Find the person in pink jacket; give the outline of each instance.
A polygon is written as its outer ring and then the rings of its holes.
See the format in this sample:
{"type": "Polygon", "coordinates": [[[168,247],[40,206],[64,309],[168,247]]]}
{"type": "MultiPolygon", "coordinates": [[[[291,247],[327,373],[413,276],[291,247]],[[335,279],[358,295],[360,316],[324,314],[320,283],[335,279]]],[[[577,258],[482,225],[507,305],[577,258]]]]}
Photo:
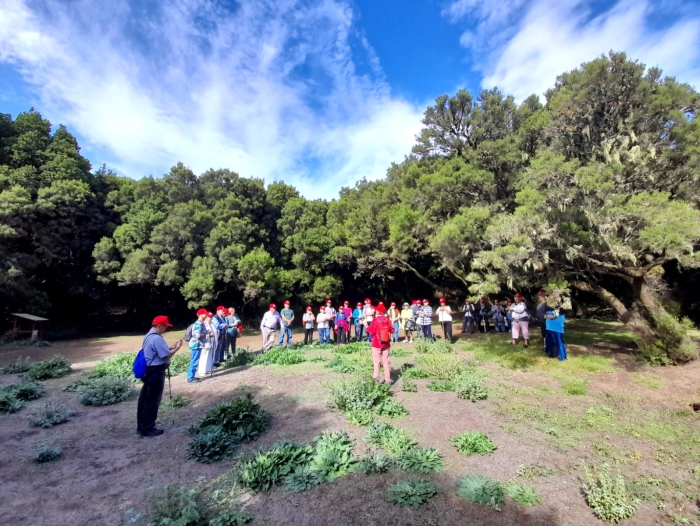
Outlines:
{"type": "Polygon", "coordinates": [[[379,381],[380,367],[380,362],[384,369],[385,383],[391,384],[389,357],[391,344],[391,336],[394,332],[393,325],[386,315],[386,307],[380,302],[375,309],[375,316],[368,328],[368,333],[371,337],[371,342],[374,368],[373,377],[375,381],[379,381]]]}

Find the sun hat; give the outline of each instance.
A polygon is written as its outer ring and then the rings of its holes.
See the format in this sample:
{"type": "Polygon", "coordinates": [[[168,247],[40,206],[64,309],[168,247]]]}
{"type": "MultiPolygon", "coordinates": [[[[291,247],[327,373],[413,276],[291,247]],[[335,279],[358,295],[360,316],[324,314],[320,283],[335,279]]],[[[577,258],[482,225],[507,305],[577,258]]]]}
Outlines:
{"type": "Polygon", "coordinates": [[[165,325],[172,328],[172,324],[170,324],[168,317],[163,315],[158,315],[160,316],[157,316],[153,319],[152,326],[163,325],[165,325]]]}

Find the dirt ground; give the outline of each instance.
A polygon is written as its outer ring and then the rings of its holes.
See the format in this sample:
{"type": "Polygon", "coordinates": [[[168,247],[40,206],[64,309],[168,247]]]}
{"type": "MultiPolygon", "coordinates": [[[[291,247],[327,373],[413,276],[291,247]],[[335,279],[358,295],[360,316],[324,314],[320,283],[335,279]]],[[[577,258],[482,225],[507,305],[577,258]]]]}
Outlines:
{"type": "MultiPolygon", "coordinates": [[[[192,402],[182,409],[161,411],[161,424],[166,434],[147,440],[135,434],[136,395],[126,402],[106,407],[86,407],[78,403],[75,393],[62,391],[66,385],[77,380],[100,360],[115,353],[138,350],[142,335],[60,342],[48,348],[0,348],[0,366],[13,362],[20,356],[38,360],[61,353],[72,362],[73,372],[64,378],[46,381],[47,396],[31,403],[19,413],[0,418],[0,524],[44,526],[125,525],[129,513],[146,513],[148,488],[174,483],[193,487],[202,476],[209,480],[231,469],[233,461],[207,465],[186,459],[187,428],[215,405],[250,392],[272,416],[271,428],[255,443],[242,445],[242,453],[269,446],[281,438],[307,442],[324,430],[345,430],[357,440],[356,452],[360,454],[367,448],[362,440],[366,428],[350,426],[342,415],[327,409],[325,381],[342,377],[314,362],[285,367],[246,366],[222,370],[198,384],[187,384],[183,374],[172,378],[172,393],[187,396],[192,402]],[[48,429],[30,427],[26,416],[42,406],[50,396],[79,412],[70,422],[48,429]],[[39,443],[60,444],[65,457],[51,464],[36,464],[30,459],[39,443]]],[[[497,525],[550,526],[600,524],[584,501],[576,463],[599,461],[602,455],[586,446],[574,448],[551,447],[550,436],[498,412],[504,401],[502,393],[479,404],[457,399],[454,392],[432,392],[425,387],[430,380],[417,380],[419,393],[400,392],[394,384],[395,397],[409,409],[410,416],[391,423],[415,433],[419,445],[438,448],[446,459],[443,472],[423,476],[438,485],[438,496],[416,510],[386,503],[386,489],[392,483],[410,478],[398,470],[382,475],[353,474],[300,493],[292,493],[281,487],[244,498],[243,505],[259,525],[416,525],[497,525]],[[519,467],[535,464],[554,467],[556,474],[528,481],[542,496],[541,503],[533,508],[520,508],[511,503],[498,512],[464,501],[455,494],[457,480],[467,473],[478,473],[504,481],[516,477],[519,467]],[[499,448],[493,455],[464,457],[449,442],[449,437],[468,430],[484,431],[499,448]]],[[[677,367],[651,369],[634,361],[624,347],[602,344],[586,349],[573,347],[570,352],[591,352],[616,358],[615,372],[590,377],[590,396],[624,397],[633,393],[639,396],[639,403],[671,411],[684,409],[697,395],[698,363],[677,367]],[[652,389],[632,382],[637,372],[650,373],[660,378],[661,387],[652,389]]],[[[496,393],[553,381],[532,372],[506,369],[493,363],[484,365],[492,371],[490,383],[496,393]]],[[[628,446],[644,460],[637,464],[642,471],[667,477],[679,470],[689,471],[698,460],[677,458],[671,464],[654,461],[654,447],[636,443],[628,446]]],[[[667,516],[650,503],[642,503],[636,516],[625,524],[643,525],[670,524],[667,516]]],[[[259,347],[259,335],[241,338],[238,345],[259,347]]],[[[415,361],[414,356],[391,362],[395,374],[402,363],[415,361]]],[[[2,385],[18,381],[17,375],[1,375],[2,385]]],[[[465,338],[505,338],[501,335],[461,335],[465,338]]],[[[627,447],[623,440],[613,441],[616,449],[627,447]]],[[[165,339],[176,340],[178,333],[165,339]]]]}

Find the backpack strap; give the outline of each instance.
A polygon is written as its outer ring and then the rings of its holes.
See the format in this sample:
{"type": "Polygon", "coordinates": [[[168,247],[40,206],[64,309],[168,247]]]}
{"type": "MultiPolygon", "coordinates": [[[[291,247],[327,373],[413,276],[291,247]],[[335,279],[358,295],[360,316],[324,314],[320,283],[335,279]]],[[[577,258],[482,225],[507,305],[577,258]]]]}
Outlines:
{"type": "MultiPolygon", "coordinates": [[[[146,335],[142,344],[142,348],[144,351],[144,357],[146,357],[146,343],[148,340],[149,336],[153,336],[156,335],[152,333],[146,335]]],[[[151,364],[155,359],[157,354],[154,354],[154,355],[149,362],[147,359],[147,366],[151,364]]]]}

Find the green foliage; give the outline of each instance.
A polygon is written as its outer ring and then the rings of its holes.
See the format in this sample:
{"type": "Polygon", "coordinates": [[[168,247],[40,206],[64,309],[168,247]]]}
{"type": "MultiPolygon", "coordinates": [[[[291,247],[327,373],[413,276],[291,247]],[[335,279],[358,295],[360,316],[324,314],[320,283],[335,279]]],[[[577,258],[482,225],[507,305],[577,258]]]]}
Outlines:
{"type": "Polygon", "coordinates": [[[188,445],[188,458],[192,458],[203,463],[211,463],[226,460],[232,457],[235,452],[238,443],[233,435],[225,430],[220,426],[208,426],[195,434],[188,445]]]}
{"type": "Polygon", "coordinates": [[[405,392],[417,392],[417,386],[415,382],[409,378],[402,375],[400,382],[401,386],[400,386],[402,391],[405,392]]]}
{"type": "Polygon", "coordinates": [[[254,364],[259,365],[294,365],[306,361],[304,354],[300,351],[284,347],[277,347],[263,354],[257,355],[253,361],[254,364]]]}
{"type": "Polygon", "coordinates": [[[562,383],[562,388],[567,394],[576,396],[577,395],[583,395],[587,394],[588,382],[584,379],[572,379],[562,383]]]}
{"type": "Polygon", "coordinates": [[[376,423],[370,425],[365,436],[364,440],[370,445],[383,448],[393,455],[397,455],[411,448],[415,445],[415,441],[406,431],[392,426],[386,423],[376,423]]]}
{"type": "Polygon", "coordinates": [[[67,392],[77,392],[80,387],[85,385],[89,385],[90,384],[90,380],[80,379],[78,381],[72,382],[62,389],[67,392]]]}
{"type": "Polygon", "coordinates": [[[409,505],[417,508],[422,504],[429,500],[437,494],[437,489],[433,484],[421,479],[414,479],[412,480],[399,482],[389,487],[387,491],[387,501],[401,505],[409,505]]]}
{"type": "MultiPolygon", "coordinates": [[[[334,353],[339,354],[353,354],[364,351],[370,350],[371,348],[370,344],[366,342],[355,342],[351,343],[346,344],[348,345],[331,346],[334,353]]],[[[324,345],[316,347],[321,349],[328,346],[324,345]]],[[[393,349],[392,352],[393,355],[393,349]]]]}
{"type": "Polygon", "coordinates": [[[530,486],[518,484],[511,484],[504,487],[504,493],[522,507],[531,507],[540,503],[540,495],[530,486]]]}
{"type": "MultiPolygon", "coordinates": [[[[284,478],[293,473],[296,468],[308,464],[314,454],[314,450],[312,446],[304,444],[299,444],[285,440],[281,440],[268,450],[262,450],[255,453],[252,458],[245,462],[239,467],[238,480],[243,486],[257,492],[268,490],[275,485],[283,482],[284,478]]],[[[295,484],[297,488],[299,484],[298,476],[295,484]]],[[[314,483],[318,480],[314,477],[314,483]]]]}
{"type": "Polygon", "coordinates": [[[451,380],[434,380],[428,384],[428,389],[432,391],[443,392],[450,392],[455,390],[455,382],[451,380]]]}
{"type": "Polygon", "coordinates": [[[3,385],[5,386],[0,387],[0,394],[5,394],[15,398],[20,401],[28,401],[35,400],[45,395],[45,389],[43,385],[33,380],[25,380],[18,383],[3,385]]]}
{"type": "Polygon", "coordinates": [[[440,471],[443,466],[443,460],[442,455],[436,450],[431,448],[413,447],[403,451],[396,459],[396,464],[402,469],[409,472],[413,472],[426,473],[434,471],[440,471]]]}
{"type": "Polygon", "coordinates": [[[15,413],[19,411],[24,407],[24,403],[16,398],[17,397],[5,391],[0,391],[0,414],[6,414],[15,413]]]}
{"type": "Polygon", "coordinates": [[[23,374],[23,377],[34,380],[44,380],[58,378],[65,376],[71,371],[70,364],[62,355],[57,355],[50,358],[37,362],[32,363],[28,371],[23,374]]]}
{"type": "Polygon", "coordinates": [[[345,414],[347,421],[351,424],[359,426],[366,426],[370,424],[374,421],[374,414],[372,410],[366,409],[361,409],[359,410],[353,410],[349,411],[345,414]]]}
{"type": "Polygon", "coordinates": [[[358,470],[366,475],[379,474],[385,473],[394,466],[394,460],[390,455],[378,454],[369,454],[360,458],[358,464],[358,470]]]}
{"type": "Polygon", "coordinates": [[[397,418],[406,416],[410,415],[408,409],[400,403],[391,398],[388,398],[382,402],[376,407],[376,411],[378,415],[385,416],[391,418],[397,418]]]}
{"type": "Polygon", "coordinates": [[[454,380],[466,368],[465,363],[453,354],[428,354],[419,357],[418,362],[430,378],[434,378],[440,380],[454,380]]]}
{"type": "Polygon", "coordinates": [[[399,348],[392,348],[391,351],[391,357],[394,358],[398,358],[411,356],[411,352],[405,349],[399,348]]]}
{"type": "Polygon", "coordinates": [[[38,415],[30,415],[28,418],[31,425],[37,427],[48,428],[70,421],[71,418],[77,414],[75,410],[63,407],[58,404],[55,399],[47,401],[42,412],[38,415]]]}
{"type": "Polygon", "coordinates": [[[63,454],[62,449],[58,446],[52,447],[45,444],[41,444],[38,448],[33,458],[34,461],[38,463],[45,463],[53,461],[59,459],[63,454]]]}
{"type": "Polygon", "coordinates": [[[390,386],[386,384],[380,384],[370,379],[357,379],[334,383],[329,385],[332,402],[335,408],[342,412],[365,410],[371,410],[385,400],[389,395],[390,386]]]}
{"type": "Polygon", "coordinates": [[[317,477],[319,481],[331,481],[352,471],[356,465],[357,460],[352,453],[354,442],[345,431],[339,432],[324,432],[316,439],[316,452],[310,463],[310,468],[317,473],[317,477]]]}
{"type": "Polygon", "coordinates": [[[92,370],[87,373],[88,378],[99,378],[109,376],[123,378],[129,378],[133,379],[133,370],[132,368],[136,353],[126,352],[110,356],[100,361],[92,370]]]}
{"type": "Polygon", "coordinates": [[[411,379],[422,379],[430,377],[425,370],[413,367],[406,369],[402,376],[403,377],[411,379]]]}
{"type": "Polygon", "coordinates": [[[610,473],[610,469],[607,464],[603,464],[600,469],[586,470],[587,483],[583,484],[582,488],[587,504],[593,509],[595,514],[599,519],[614,523],[633,517],[636,513],[637,507],[637,502],[631,500],[628,495],[625,481],[620,473],[613,477],[610,473]]]}
{"type": "Polygon", "coordinates": [[[133,381],[129,378],[125,378],[107,376],[93,379],[78,387],[77,393],[77,397],[80,402],[85,405],[101,406],[114,404],[125,401],[130,397],[133,392],[133,381]]]}
{"type": "Polygon", "coordinates": [[[455,390],[459,399],[464,399],[473,401],[484,400],[488,398],[488,391],[484,383],[482,374],[473,369],[466,369],[459,374],[455,380],[455,390]]]}
{"type": "Polygon", "coordinates": [[[455,352],[455,348],[449,341],[442,339],[438,339],[431,343],[430,340],[423,338],[419,338],[415,340],[414,349],[420,354],[451,354],[455,352]]]}
{"type": "Polygon", "coordinates": [[[220,509],[208,498],[209,494],[205,489],[200,486],[190,488],[174,485],[168,485],[157,491],[150,490],[149,497],[150,525],[157,526],[242,526],[253,520],[252,516],[232,506],[227,501],[224,509],[220,509]]]}
{"type": "Polygon", "coordinates": [[[450,438],[450,442],[457,448],[459,452],[468,456],[476,454],[484,455],[489,454],[496,450],[496,447],[486,434],[478,431],[471,432],[465,432],[450,438]]]}
{"type": "Polygon", "coordinates": [[[172,399],[166,400],[163,404],[164,407],[175,409],[179,409],[184,407],[190,404],[191,400],[187,397],[180,394],[174,395],[172,399]]]}
{"type": "Polygon", "coordinates": [[[354,363],[347,360],[341,356],[334,356],[331,361],[324,365],[325,368],[329,368],[336,372],[348,374],[356,372],[356,366],[354,363]]]}
{"type": "Polygon", "coordinates": [[[19,374],[27,372],[30,369],[31,365],[29,362],[30,357],[26,357],[23,361],[21,357],[18,357],[17,361],[13,364],[6,365],[2,368],[3,374],[19,374]]]}
{"type": "Polygon", "coordinates": [[[503,488],[499,482],[488,477],[477,475],[466,475],[458,484],[457,495],[468,501],[487,506],[499,512],[502,505],[504,501],[504,492],[503,488]]]}
{"type": "Polygon", "coordinates": [[[287,489],[296,492],[304,491],[309,489],[314,485],[319,483],[318,474],[311,466],[307,464],[296,465],[290,473],[284,477],[284,482],[287,489]]]}

